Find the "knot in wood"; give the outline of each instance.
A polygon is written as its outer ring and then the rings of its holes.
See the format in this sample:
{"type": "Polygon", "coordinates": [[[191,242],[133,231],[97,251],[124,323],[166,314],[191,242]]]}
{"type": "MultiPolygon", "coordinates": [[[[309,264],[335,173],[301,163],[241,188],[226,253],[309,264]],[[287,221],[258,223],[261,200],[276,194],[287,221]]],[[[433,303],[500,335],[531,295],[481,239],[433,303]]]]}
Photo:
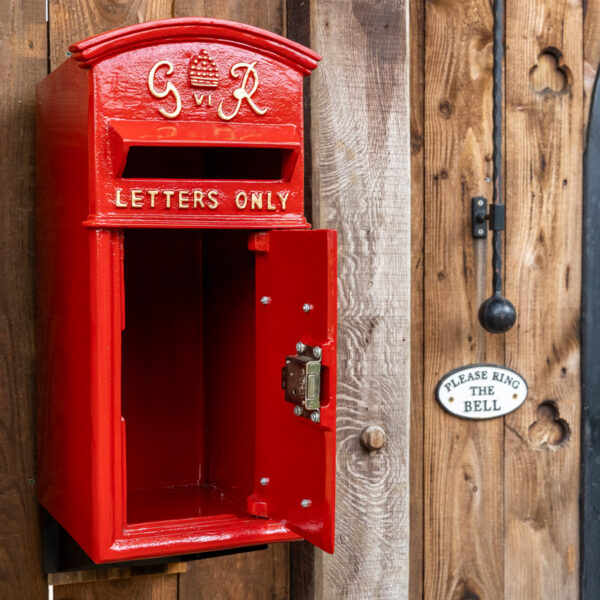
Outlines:
{"type": "Polygon", "coordinates": [[[378,450],[382,448],[386,440],[386,435],[384,430],[380,426],[374,425],[369,425],[362,430],[360,437],[361,444],[368,450],[378,450]]]}

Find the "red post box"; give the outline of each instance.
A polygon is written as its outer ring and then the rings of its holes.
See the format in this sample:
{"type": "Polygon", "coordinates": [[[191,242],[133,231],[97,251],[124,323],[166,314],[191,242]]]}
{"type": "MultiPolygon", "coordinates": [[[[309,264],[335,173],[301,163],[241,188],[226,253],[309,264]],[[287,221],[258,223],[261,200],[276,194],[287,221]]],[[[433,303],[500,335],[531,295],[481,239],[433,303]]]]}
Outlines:
{"type": "Polygon", "coordinates": [[[309,49],[258,28],[220,20],[189,18],[145,23],[102,34],[71,46],[71,57],[38,85],[37,93],[38,131],[39,501],[96,563],[210,551],[304,538],[332,553],[333,549],[335,443],[336,305],[336,232],[310,229],[303,215],[303,149],[302,82],[320,58],[309,49]]]}

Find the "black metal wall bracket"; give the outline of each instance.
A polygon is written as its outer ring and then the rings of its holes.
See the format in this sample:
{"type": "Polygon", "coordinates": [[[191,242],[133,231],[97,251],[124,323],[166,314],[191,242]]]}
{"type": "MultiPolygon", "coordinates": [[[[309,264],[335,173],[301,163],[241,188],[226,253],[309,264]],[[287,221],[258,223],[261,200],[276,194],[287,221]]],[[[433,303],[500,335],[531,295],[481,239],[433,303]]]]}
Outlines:
{"type": "Polygon", "coordinates": [[[488,228],[484,222],[489,221],[489,229],[493,231],[503,231],[505,228],[505,205],[491,203],[488,214],[488,200],[484,197],[478,196],[472,198],[471,215],[472,238],[486,238],[488,228]]]}

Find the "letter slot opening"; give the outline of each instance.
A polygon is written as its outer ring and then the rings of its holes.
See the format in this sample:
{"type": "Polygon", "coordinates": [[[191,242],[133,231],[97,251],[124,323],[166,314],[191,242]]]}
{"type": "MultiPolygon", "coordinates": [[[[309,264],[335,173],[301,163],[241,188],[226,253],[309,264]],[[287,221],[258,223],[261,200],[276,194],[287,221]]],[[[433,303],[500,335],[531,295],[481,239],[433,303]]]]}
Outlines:
{"type": "Polygon", "coordinates": [[[291,175],[293,150],[282,148],[246,147],[173,146],[131,146],[128,151],[122,177],[134,179],[232,180],[276,180],[287,179],[291,175]]]}

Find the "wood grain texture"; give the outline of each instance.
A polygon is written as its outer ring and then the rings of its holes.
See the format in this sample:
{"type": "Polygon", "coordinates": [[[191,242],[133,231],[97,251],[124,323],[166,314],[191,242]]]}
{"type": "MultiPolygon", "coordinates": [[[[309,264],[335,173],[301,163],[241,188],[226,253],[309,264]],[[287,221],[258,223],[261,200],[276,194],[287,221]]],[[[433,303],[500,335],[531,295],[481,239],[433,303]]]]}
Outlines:
{"type": "Polygon", "coordinates": [[[410,2],[410,122],[411,144],[411,325],[411,397],[410,420],[410,512],[409,599],[414,600],[423,599],[423,575],[424,497],[423,493],[424,479],[423,463],[424,419],[424,399],[423,394],[424,372],[424,228],[425,197],[424,180],[424,94],[425,73],[424,54],[425,30],[425,4],[420,2],[410,2]]]}
{"type": "Polygon", "coordinates": [[[318,600],[320,592],[322,588],[322,563],[323,553],[306,541],[303,541],[298,543],[290,544],[290,600],[318,600]]]}
{"type": "Polygon", "coordinates": [[[459,366],[481,362],[503,362],[503,337],[486,334],[478,323],[477,312],[481,303],[491,292],[488,246],[492,240],[473,240],[470,229],[470,201],[475,194],[491,198],[492,152],[492,14],[488,0],[469,0],[462,2],[440,0],[426,4],[425,59],[425,273],[424,394],[425,420],[424,445],[424,561],[424,597],[429,600],[474,598],[489,600],[503,598],[503,516],[502,512],[503,420],[475,422],[459,419],[444,412],[434,399],[434,388],[442,375],[459,366]]]}
{"type": "Polygon", "coordinates": [[[280,34],[284,33],[285,0],[173,0],[173,17],[187,16],[202,16],[232,20],[256,26],[280,34]]]}
{"type": "Polygon", "coordinates": [[[141,22],[163,18],[172,17],[173,0],[49,0],[50,61],[52,70],[58,67],[68,56],[68,48],[70,44],[105,31],[141,22]]]}
{"type": "Polygon", "coordinates": [[[170,563],[144,566],[128,567],[120,567],[93,569],[52,573],[47,574],[48,584],[56,586],[61,585],[70,585],[82,583],[88,583],[100,580],[111,580],[128,578],[145,575],[161,575],[178,574],[187,572],[188,563],[184,562],[170,563]]]}
{"type": "Polygon", "coordinates": [[[46,28],[43,2],[8,0],[0,4],[0,64],[4,79],[0,91],[0,129],[3,141],[0,157],[0,180],[3,187],[0,203],[0,381],[0,598],[40,599],[45,597],[47,590],[40,566],[39,514],[35,496],[35,436],[34,243],[35,204],[34,189],[34,143],[35,135],[34,84],[46,74],[46,28]]]}
{"type": "Polygon", "coordinates": [[[196,561],[189,573],[180,576],[180,592],[177,600],[287,600],[289,596],[289,544],[273,544],[267,550],[196,561]]]}
{"type": "Polygon", "coordinates": [[[107,579],[102,581],[54,586],[54,600],[166,600],[177,599],[177,577],[173,575],[157,575],[155,576],[145,576],[122,579],[107,579]]]}
{"type": "Polygon", "coordinates": [[[408,597],[409,500],[408,495],[410,324],[410,134],[408,92],[408,5],[405,1],[321,0],[312,3],[312,46],[324,59],[312,77],[313,225],[338,229],[339,241],[339,268],[338,375],[336,549],[333,557],[315,551],[315,597],[321,599],[400,599],[408,597]],[[360,431],[369,424],[381,425],[388,438],[382,450],[369,453],[360,444],[360,431]]]}
{"type": "Polygon", "coordinates": [[[507,52],[506,57],[507,94],[506,105],[507,158],[506,163],[507,203],[507,293],[518,309],[517,327],[507,335],[507,365],[523,374],[529,385],[529,398],[519,410],[506,417],[505,472],[505,598],[578,598],[578,528],[580,417],[580,350],[579,341],[581,285],[581,222],[583,126],[582,4],[565,0],[532,0],[526,3],[508,3],[506,17],[507,52]],[[529,83],[546,50],[551,55],[555,71],[564,73],[565,89],[548,84],[544,92],[536,92],[529,83]]]}

